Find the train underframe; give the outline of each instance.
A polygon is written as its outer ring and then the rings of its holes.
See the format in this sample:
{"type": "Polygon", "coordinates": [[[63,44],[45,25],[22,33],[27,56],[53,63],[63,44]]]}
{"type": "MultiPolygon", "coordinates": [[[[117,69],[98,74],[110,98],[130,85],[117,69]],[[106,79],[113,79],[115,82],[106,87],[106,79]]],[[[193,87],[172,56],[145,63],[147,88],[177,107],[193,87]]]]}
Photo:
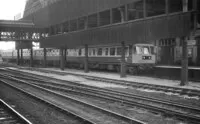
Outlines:
{"type": "MultiPolygon", "coordinates": [[[[136,64],[126,63],[126,69],[127,73],[134,75],[148,75],[152,73],[153,71],[153,66],[154,68],[155,64],[136,64]]],[[[121,64],[119,63],[105,63],[93,62],[89,62],[89,69],[92,70],[104,71],[115,72],[120,72],[121,66],[121,64]]],[[[78,69],[84,69],[84,62],[78,62],[66,61],[65,66],[65,67],[69,68],[78,69]]],[[[49,67],[60,67],[60,60],[47,60],[46,62],[46,66],[49,67]]],[[[33,60],[33,63],[35,67],[43,67],[44,63],[44,61],[42,60],[33,60]]],[[[30,59],[22,59],[24,60],[20,60],[21,65],[25,66],[29,66],[30,64],[30,59]]],[[[5,62],[12,63],[17,63],[17,59],[14,58],[10,59],[7,58],[6,60],[4,57],[3,61],[5,62]]]]}

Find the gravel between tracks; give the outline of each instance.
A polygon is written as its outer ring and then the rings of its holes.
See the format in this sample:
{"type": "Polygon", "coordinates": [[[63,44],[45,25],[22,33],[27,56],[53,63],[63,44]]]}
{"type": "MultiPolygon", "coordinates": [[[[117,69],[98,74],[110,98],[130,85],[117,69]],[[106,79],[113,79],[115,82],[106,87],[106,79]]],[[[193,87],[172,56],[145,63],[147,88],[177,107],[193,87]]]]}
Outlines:
{"type": "Polygon", "coordinates": [[[39,97],[47,100],[52,102],[57,105],[58,105],[63,108],[73,111],[75,113],[80,114],[85,117],[92,120],[93,121],[97,122],[99,124],[128,124],[128,123],[118,118],[116,118],[112,116],[106,114],[102,114],[102,112],[101,111],[97,111],[94,109],[92,109],[84,105],[82,105],[78,103],[72,102],[71,100],[65,99],[58,97],[55,95],[50,94],[45,91],[43,91],[33,88],[29,86],[25,85],[13,84],[24,89],[34,94],[39,97]]]}
{"type": "Polygon", "coordinates": [[[12,68],[18,71],[26,72],[35,74],[50,77],[54,77],[52,78],[63,80],[70,81],[74,81],[78,83],[89,85],[106,88],[111,89],[119,90],[120,91],[127,92],[135,94],[143,95],[147,96],[154,97],[167,100],[178,102],[182,102],[181,103],[190,105],[196,107],[200,107],[200,99],[195,97],[191,97],[186,95],[182,95],[171,93],[167,92],[169,93],[163,92],[153,91],[141,89],[130,88],[130,87],[119,85],[108,83],[96,81],[87,80],[87,79],[76,76],[68,75],[63,75],[65,76],[49,73],[45,73],[37,71],[27,70],[21,70],[16,68],[12,68]]]}
{"type": "Polygon", "coordinates": [[[83,124],[79,121],[74,120],[76,119],[72,119],[67,115],[62,113],[45,104],[40,102],[40,101],[33,99],[23,93],[20,92],[12,88],[11,88],[4,84],[0,83],[1,90],[0,91],[0,98],[1,98],[6,101],[13,106],[17,110],[21,113],[32,122],[35,124],[64,124],[68,123],[73,124],[83,124]]]}

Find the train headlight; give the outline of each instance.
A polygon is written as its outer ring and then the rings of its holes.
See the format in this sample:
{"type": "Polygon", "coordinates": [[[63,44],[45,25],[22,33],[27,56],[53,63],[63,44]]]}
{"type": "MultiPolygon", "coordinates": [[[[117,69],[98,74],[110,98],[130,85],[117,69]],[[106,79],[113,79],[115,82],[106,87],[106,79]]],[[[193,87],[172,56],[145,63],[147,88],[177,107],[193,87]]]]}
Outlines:
{"type": "Polygon", "coordinates": [[[150,56],[142,56],[142,59],[145,60],[151,60],[153,58],[150,56]]]}

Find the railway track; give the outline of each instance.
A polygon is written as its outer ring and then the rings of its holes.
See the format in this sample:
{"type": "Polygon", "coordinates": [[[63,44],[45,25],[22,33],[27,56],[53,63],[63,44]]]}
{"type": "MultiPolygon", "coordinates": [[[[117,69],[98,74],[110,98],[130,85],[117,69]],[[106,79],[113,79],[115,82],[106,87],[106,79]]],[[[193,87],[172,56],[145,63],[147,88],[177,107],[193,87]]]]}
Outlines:
{"type": "Polygon", "coordinates": [[[110,90],[102,88],[92,87],[94,86],[88,86],[81,84],[77,84],[73,82],[66,81],[65,84],[62,84],[57,82],[55,83],[47,81],[29,78],[25,78],[20,76],[14,76],[15,78],[19,78],[24,80],[35,81],[31,83],[33,83],[38,86],[45,87],[43,88],[51,89],[55,91],[59,91],[64,92],[88,96],[92,96],[92,97],[104,99],[117,102],[121,102],[124,104],[131,106],[135,106],[147,109],[155,112],[159,112],[164,113],[167,115],[172,115],[177,117],[178,118],[188,120],[195,123],[200,121],[200,108],[195,108],[195,107],[182,104],[174,102],[167,101],[154,98],[137,95],[131,94],[126,93],[114,90],[110,90]]]}
{"type": "Polygon", "coordinates": [[[3,124],[32,124],[31,122],[18,112],[9,105],[4,101],[0,99],[0,123],[3,124]]]}
{"type": "MultiPolygon", "coordinates": [[[[60,97],[60,100],[67,99],[74,102],[73,105],[75,106],[82,104],[82,106],[85,108],[83,109],[90,110],[91,108],[95,110],[91,110],[93,111],[99,111],[96,113],[100,113],[98,112],[105,114],[107,118],[114,118],[116,122],[122,122],[122,124],[145,124],[145,123],[136,119],[122,115],[118,113],[113,112],[104,108],[93,105],[86,102],[81,101],[77,99],[72,98],[72,97],[61,94],[58,93],[51,90],[47,89],[31,84],[27,83],[24,81],[14,78],[7,76],[1,74],[1,77],[5,79],[14,80],[12,81],[18,82],[17,85],[22,84],[23,84],[22,88],[23,87],[29,88],[27,86],[36,88],[38,91],[36,92],[47,92],[49,94],[54,95],[50,97],[57,98],[55,97],[60,97]],[[117,120],[119,121],[116,121],[117,120]]],[[[16,85],[11,84],[7,83],[3,80],[2,82],[3,82],[8,85],[13,87],[16,88],[16,85]]],[[[18,87],[17,88],[17,89],[27,93],[27,94],[29,94],[31,93],[28,93],[31,90],[27,91],[26,91],[18,87]]],[[[48,101],[48,104],[56,104],[54,103],[53,103],[48,101]]],[[[32,96],[36,97],[36,95],[31,94],[32,96]]],[[[41,100],[46,101],[46,100],[39,98],[41,100]]],[[[84,118],[84,120],[90,120],[85,118],[84,118]]],[[[92,124],[95,124],[95,122],[94,120],[92,124]]],[[[88,121],[90,123],[88,124],[92,123],[88,121]]],[[[57,106],[58,108],[58,105],[57,106]]],[[[80,118],[80,115],[79,116],[80,118]]]]}
{"type": "MultiPolygon", "coordinates": [[[[94,81],[99,81],[107,83],[111,83],[120,85],[125,86],[136,88],[147,89],[158,91],[170,92],[173,93],[183,95],[193,96],[196,97],[200,97],[200,92],[199,90],[191,89],[182,88],[167,86],[158,85],[154,84],[147,84],[143,83],[135,82],[120,80],[111,79],[107,78],[91,76],[86,75],[82,74],[78,74],[66,72],[50,71],[39,69],[31,68],[31,70],[34,70],[46,73],[51,73],[59,75],[71,75],[85,78],[86,79],[94,81]]],[[[9,69],[7,69],[7,71],[20,73],[20,72],[15,70],[9,69]]],[[[33,74],[32,75],[31,73],[32,77],[36,77],[39,75],[33,74]]],[[[39,76],[45,78],[47,78],[44,76],[39,76]]],[[[55,78],[51,78],[54,80],[55,80],[55,78]]],[[[52,77],[47,77],[50,78],[52,77]]],[[[29,76],[30,78],[30,75],[29,76]]]]}

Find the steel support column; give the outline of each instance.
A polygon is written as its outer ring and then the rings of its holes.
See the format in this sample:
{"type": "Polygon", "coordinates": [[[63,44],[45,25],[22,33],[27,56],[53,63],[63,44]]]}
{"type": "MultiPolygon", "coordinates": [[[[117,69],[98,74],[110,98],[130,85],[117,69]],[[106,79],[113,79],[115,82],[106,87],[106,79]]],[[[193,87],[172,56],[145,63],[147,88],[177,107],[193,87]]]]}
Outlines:
{"type": "Polygon", "coordinates": [[[46,53],[46,48],[43,49],[44,54],[43,63],[43,67],[46,68],[46,62],[47,58],[46,53]]]}
{"type": "Polygon", "coordinates": [[[60,69],[63,70],[64,70],[64,49],[62,47],[60,50],[60,69]]]}
{"type": "Polygon", "coordinates": [[[165,0],[166,5],[165,6],[165,12],[168,16],[169,12],[169,0],[165,0]]]}
{"type": "Polygon", "coordinates": [[[30,53],[30,67],[31,67],[35,66],[33,64],[33,48],[31,46],[30,53]]]}
{"type": "Polygon", "coordinates": [[[24,62],[23,57],[23,49],[21,49],[21,63],[19,64],[23,65],[24,62]]]}
{"type": "Polygon", "coordinates": [[[126,67],[125,54],[125,43],[123,40],[121,43],[121,63],[120,76],[122,78],[126,77],[126,67]]]}
{"type": "Polygon", "coordinates": [[[20,49],[17,49],[17,65],[20,65],[20,49]]]}
{"type": "Polygon", "coordinates": [[[181,81],[180,85],[183,86],[188,85],[188,59],[187,44],[187,37],[184,37],[182,40],[182,64],[181,77],[181,81]]]}
{"type": "Polygon", "coordinates": [[[64,51],[64,67],[66,67],[67,61],[67,48],[65,48],[64,51]]]}
{"type": "Polygon", "coordinates": [[[84,68],[84,72],[87,73],[89,72],[88,59],[88,46],[89,45],[85,44],[85,57],[84,68]]]}

